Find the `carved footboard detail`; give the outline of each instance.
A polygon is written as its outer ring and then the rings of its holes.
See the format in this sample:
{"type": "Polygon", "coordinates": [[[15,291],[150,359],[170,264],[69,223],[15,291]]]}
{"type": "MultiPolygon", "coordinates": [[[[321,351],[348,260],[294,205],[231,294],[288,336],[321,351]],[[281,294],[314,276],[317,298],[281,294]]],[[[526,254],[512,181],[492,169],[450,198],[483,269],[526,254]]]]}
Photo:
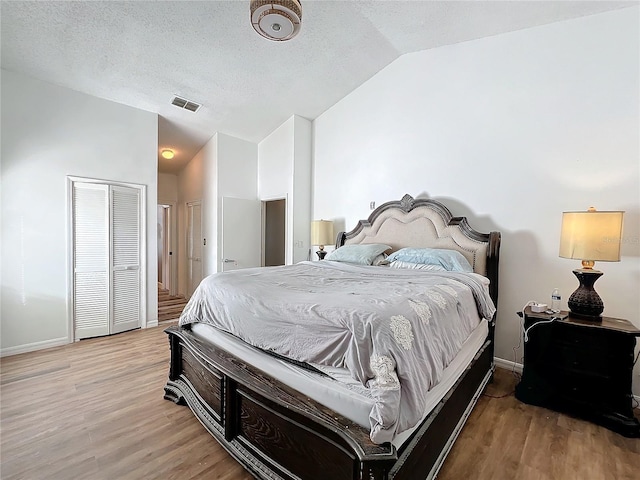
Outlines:
{"type": "Polygon", "coordinates": [[[169,381],[164,388],[165,392],[164,399],[172,401],[179,405],[187,405],[181,390],[174,382],[169,381]]]}

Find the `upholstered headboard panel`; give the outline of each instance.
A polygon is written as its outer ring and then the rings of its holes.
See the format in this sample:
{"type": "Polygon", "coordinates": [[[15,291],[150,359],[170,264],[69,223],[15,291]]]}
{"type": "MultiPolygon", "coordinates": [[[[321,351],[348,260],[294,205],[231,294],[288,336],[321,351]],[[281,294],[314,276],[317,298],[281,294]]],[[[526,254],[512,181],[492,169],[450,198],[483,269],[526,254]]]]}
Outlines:
{"type": "Polygon", "coordinates": [[[500,232],[493,232],[486,234],[478,232],[469,226],[465,217],[453,217],[448,209],[442,204],[434,200],[422,199],[414,199],[409,195],[405,195],[402,200],[385,203],[372,212],[368,220],[361,220],[351,232],[339,232],[336,247],[347,244],[380,243],[390,245],[394,251],[403,247],[424,247],[450,249],[460,251],[467,259],[476,273],[489,277],[495,290],[495,302],[497,298],[497,270],[500,241],[500,232]]]}

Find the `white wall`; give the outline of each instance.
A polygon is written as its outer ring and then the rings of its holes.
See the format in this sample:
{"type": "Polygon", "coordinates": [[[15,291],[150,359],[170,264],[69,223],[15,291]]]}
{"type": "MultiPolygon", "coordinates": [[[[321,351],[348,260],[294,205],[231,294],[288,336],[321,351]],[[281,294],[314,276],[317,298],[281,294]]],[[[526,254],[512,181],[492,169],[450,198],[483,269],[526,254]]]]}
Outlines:
{"type": "Polygon", "coordinates": [[[158,173],[157,196],[157,204],[172,204],[178,202],[178,175],[162,173],[158,173]]]}
{"type": "Polygon", "coordinates": [[[292,116],[284,123],[258,144],[258,193],[260,198],[264,200],[283,198],[292,193],[293,185],[294,133],[294,117],[292,116]]]}
{"type": "Polygon", "coordinates": [[[208,143],[204,146],[203,169],[203,206],[202,210],[203,220],[203,236],[207,241],[207,245],[203,247],[203,278],[218,271],[217,264],[217,250],[218,227],[219,217],[218,213],[219,195],[219,180],[218,169],[219,147],[219,135],[217,132],[208,143]]]}
{"type": "Polygon", "coordinates": [[[204,170],[205,158],[212,154],[211,139],[182,170],[178,176],[178,248],[178,293],[186,296],[188,287],[187,270],[188,266],[187,259],[186,243],[187,237],[187,203],[199,201],[203,203],[204,187],[204,170]]]}
{"type": "Polygon", "coordinates": [[[66,175],[142,184],[147,186],[147,322],[157,322],[157,293],[155,289],[157,274],[156,255],[157,115],[42,82],[22,75],[2,70],[2,165],[2,285],[1,346],[3,354],[14,353],[65,343],[68,337],[67,272],[67,205],[66,175]]]}
{"type": "Polygon", "coordinates": [[[292,261],[295,263],[309,259],[311,212],[311,178],[312,156],[312,122],[302,117],[295,115],[294,120],[293,197],[292,211],[293,223],[292,227],[293,255],[292,261]]]}
{"type": "MultiPolygon", "coordinates": [[[[369,203],[398,199],[405,193],[438,199],[449,205],[454,215],[467,215],[472,226],[481,231],[500,230],[502,235],[496,356],[513,361],[512,347],[518,343],[520,324],[515,314],[530,299],[549,302],[552,288],[559,287],[565,308],[568,296],[579,285],[571,272],[580,262],[558,258],[561,211],[587,209],[626,210],[621,262],[596,264],[605,273],[595,286],[605,302],[605,315],[629,319],[640,328],[640,220],[639,7],[635,7],[402,56],[314,121],[314,218],[336,219],[350,230],[359,219],[369,216],[369,203]]],[[[639,366],[634,377],[634,393],[640,394],[639,366]]]]}
{"type": "Polygon", "coordinates": [[[258,144],[258,195],[262,201],[283,198],[287,199],[286,246],[286,264],[307,260],[309,243],[311,191],[310,187],[311,165],[311,122],[303,117],[294,115],[258,144]]]}

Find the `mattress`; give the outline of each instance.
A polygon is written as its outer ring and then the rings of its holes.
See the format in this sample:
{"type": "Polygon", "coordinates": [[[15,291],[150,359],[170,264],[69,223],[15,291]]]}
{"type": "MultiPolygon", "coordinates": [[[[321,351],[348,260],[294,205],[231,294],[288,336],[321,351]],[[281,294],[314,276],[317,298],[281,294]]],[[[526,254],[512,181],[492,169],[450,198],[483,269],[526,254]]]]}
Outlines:
{"type": "MultiPolygon", "coordinates": [[[[370,428],[369,415],[375,400],[362,385],[352,379],[346,369],[314,365],[327,375],[319,374],[286,361],[269,355],[237,338],[210,325],[199,323],[191,324],[192,331],[197,337],[225,350],[245,362],[255,366],[267,374],[278,379],[283,383],[333,410],[365,428],[370,428]]],[[[488,333],[488,321],[482,320],[463,344],[461,349],[445,369],[439,382],[429,391],[421,421],[436,406],[469,365],[485,341],[488,333]]],[[[395,434],[392,443],[399,449],[421,422],[416,426],[395,434]]]]}

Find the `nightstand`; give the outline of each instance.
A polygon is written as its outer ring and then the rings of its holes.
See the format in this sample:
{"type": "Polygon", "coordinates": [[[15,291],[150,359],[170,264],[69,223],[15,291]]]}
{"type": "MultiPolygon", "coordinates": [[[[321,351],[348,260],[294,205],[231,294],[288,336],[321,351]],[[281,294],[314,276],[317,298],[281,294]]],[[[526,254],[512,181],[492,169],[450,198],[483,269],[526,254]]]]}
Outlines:
{"type": "MultiPolygon", "coordinates": [[[[522,378],[516,388],[515,397],[525,403],[546,407],[584,418],[628,437],[640,437],[640,422],[633,415],[632,375],[636,337],[640,336],[640,330],[626,320],[604,317],[601,322],[591,322],[568,317],[548,323],[541,323],[550,320],[551,316],[543,313],[533,313],[528,306],[524,312],[524,325],[528,332],[528,339],[524,347],[524,366],[522,378]]],[[[561,312],[560,316],[565,316],[569,312],[561,312]]]]}

